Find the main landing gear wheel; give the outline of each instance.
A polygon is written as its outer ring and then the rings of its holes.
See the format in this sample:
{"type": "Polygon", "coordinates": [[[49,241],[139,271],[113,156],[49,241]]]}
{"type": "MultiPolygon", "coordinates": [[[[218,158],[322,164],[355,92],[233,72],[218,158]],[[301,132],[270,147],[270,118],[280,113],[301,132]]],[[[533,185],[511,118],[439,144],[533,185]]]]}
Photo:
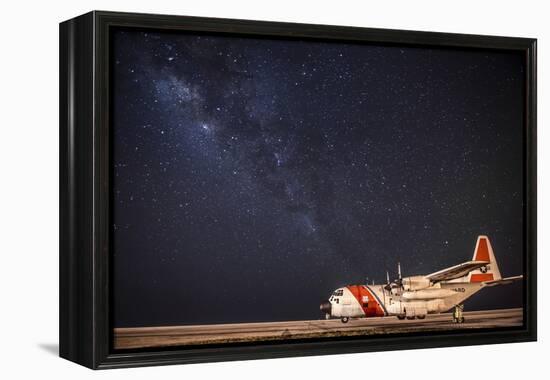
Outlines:
{"type": "Polygon", "coordinates": [[[341,320],[342,323],[347,323],[349,320],[349,318],[347,317],[342,317],[341,320]]]}
{"type": "Polygon", "coordinates": [[[397,315],[397,318],[400,320],[404,320],[405,319],[405,315],[397,315]]]}
{"type": "Polygon", "coordinates": [[[427,317],[424,315],[419,315],[417,316],[416,317],[416,318],[420,319],[424,319],[427,317]]]}
{"type": "Polygon", "coordinates": [[[463,316],[463,313],[464,305],[456,305],[453,312],[452,321],[454,323],[464,323],[465,319],[463,316]]]}

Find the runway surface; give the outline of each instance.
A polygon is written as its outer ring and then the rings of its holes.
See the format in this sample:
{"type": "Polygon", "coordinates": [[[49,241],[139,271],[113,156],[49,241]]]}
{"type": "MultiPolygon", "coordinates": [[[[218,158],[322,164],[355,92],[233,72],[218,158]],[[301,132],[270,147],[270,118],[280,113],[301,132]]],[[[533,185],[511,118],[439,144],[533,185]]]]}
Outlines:
{"type": "Polygon", "coordinates": [[[122,328],[114,328],[114,348],[119,349],[125,349],[220,343],[239,342],[247,342],[265,340],[296,339],[341,336],[372,335],[398,333],[439,331],[463,329],[496,328],[521,326],[523,322],[523,308],[482,311],[476,311],[464,312],[465,322],[461,324],[451,322],[451,313],[429,315],[423,320],[399,320],[395,317],[382,317],[350,320],[346,325],[337,319],[329,320],[314,320],[279,322],[228,324],[181,326],[122,328]]]}

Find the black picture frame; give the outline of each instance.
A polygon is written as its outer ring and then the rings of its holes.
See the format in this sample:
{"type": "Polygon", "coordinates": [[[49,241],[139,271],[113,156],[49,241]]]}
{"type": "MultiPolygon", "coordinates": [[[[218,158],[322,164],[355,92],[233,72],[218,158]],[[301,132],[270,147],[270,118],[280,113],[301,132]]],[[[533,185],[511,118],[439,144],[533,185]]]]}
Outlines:
{"type": "Polygon", "coordinates": [[[60,23],[60,291],[60,356],[93,369],[267,358],[468,345],[534,341],[537,335],[536,258],[536,39],[424,32],[239,20],[94,11],[60,23]],[[524,327],[520,329],[465,332],[448,332],[425,335],[399,335],[346,339],[281,341],[264,343],[117,352],[112,349],[110,266],[110,114],[110,30],[116,27],[214,33],[300,39],[363,42],[392,45],[479,49],[497,49],[517,51],[524,55],[526,69],[524,139],[524,269],[524,327]]]}

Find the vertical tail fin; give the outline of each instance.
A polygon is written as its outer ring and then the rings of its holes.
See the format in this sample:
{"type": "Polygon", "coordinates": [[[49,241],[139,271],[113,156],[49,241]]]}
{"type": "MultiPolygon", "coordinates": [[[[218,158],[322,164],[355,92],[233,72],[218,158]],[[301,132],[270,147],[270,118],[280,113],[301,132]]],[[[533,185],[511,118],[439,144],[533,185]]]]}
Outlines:
{"type": "Polygon", "coordinates": [[[501,277],[497,262],[495,258],[493,250],[488,237],[481,235],[478,237],[473,257],[473,261],[485,261],[490,263],[471,272],[468,276],[469,278],[469,282],[479,282],[499,280],[501,279],[501,277]]]}

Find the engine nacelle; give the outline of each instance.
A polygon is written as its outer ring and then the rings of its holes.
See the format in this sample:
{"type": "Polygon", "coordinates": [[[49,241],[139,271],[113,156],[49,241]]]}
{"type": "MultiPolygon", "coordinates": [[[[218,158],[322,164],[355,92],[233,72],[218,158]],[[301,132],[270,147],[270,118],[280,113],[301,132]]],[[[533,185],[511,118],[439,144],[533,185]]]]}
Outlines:
{"type": "Polygon", "coordinates": [[[450,289],[433,288],[431,289],[427,289],[405,292],[403,292],[402,296],[406,301],[415,300],[423,300],[440,299],[456,295],[456,292],[450,289]]]}
{"type": "Polygon", "coordinates": [[[430,287],[431,283],[429,279],[423,276],[412,276],[410,277],[406,277],[402,279],[402,284],[404,292],[405,291],[414,291],[424,289],[430,287]]]}

